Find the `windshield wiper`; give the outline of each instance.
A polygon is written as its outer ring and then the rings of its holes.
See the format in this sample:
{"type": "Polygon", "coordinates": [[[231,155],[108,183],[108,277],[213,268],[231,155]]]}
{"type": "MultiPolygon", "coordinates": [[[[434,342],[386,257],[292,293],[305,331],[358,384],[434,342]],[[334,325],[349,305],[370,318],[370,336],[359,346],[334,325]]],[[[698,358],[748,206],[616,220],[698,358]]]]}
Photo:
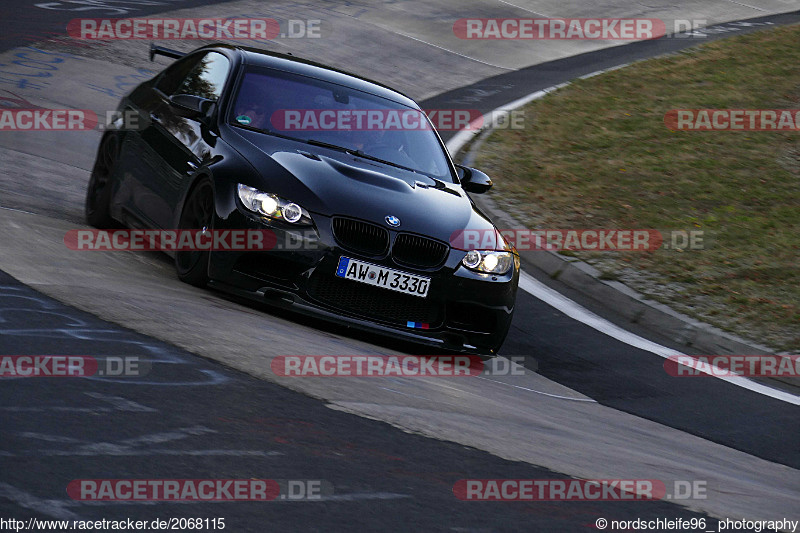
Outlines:
{"type": "Polygon", "coordinates": [[[383,159],[377,157],[369,154],[367,154],[360,150],[352,151],[352,153],[360,157],[392,166],[406,170],[416,173],[420,173],[418,170],[383,159]]]}
{"type": "Polygon", "coordinates": [[[261,128],[245,124],[233,122],[230,125],[251,131],[253,131],[290,140],[302,140],[297,138],[282,134],[265,128],[261,128]]]}
{"type": "Polygon", "coordinates": [[[368,154],[360,150],[348,148],[318,140],[310,139],[305,142],[312,145],[324,147],[336,150],[353,155],[399,168],[416,173],[420,173],[418,170],[368,154]]]}
{"type": "Polygon", "coordinates": [[[314,139],[310,139],[303,141],[308,144],[327,148],[332,149],[346,153],[354,153],[355,151],[346,147],[341,146],[314,139]]]}

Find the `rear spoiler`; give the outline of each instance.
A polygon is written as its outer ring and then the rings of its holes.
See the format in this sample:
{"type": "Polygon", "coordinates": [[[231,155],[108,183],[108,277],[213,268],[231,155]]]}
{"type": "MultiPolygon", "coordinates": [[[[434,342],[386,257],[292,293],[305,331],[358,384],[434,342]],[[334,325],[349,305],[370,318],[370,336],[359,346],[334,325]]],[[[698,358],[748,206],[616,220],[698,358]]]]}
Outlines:
{"type": "Polygon", "coordinates": [[[149,53],[149,58],[151,62],[154,60],[155,55],[160,55],[174,59],[178,59],[187,54],[174,50],[160,46],[155,45],[151,43],[149,53]]]}

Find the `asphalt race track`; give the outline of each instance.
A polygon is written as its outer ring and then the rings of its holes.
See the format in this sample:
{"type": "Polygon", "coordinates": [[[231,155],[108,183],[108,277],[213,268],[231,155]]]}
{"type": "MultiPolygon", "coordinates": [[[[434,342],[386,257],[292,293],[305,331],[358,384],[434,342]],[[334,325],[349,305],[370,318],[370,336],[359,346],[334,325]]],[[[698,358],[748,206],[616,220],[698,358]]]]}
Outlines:
{"type": "MultiPolygon", "coordinates": [[[[121,353],[154,361],[150,374],[132,387],[120,379],[56,380],[43,392],[37,380],[20,380],[1,391],[4,426],[15,428],[3,437],[3,480],[0,484],[0,513],[22,520],[46,517],[71,520],[96,520],[122,517],[143,520],[171,517],[224,517],[233,531],[407,530],[433,531],[452,528],[474,531],[516,530],[521,522],[542,531],[568,530],[577,523],[591,524],[604,510],[597,504],[558,502],[519,503],[487,513],[484,507],[455,500],[451,487],[466,475],[480,479],[564,479],[558,473],[528,464],[505,460],[481,451],[404,432],[387,424],[329,410],[322,402],[197,357],[176,348],[113,325],[50,300],[2,275],[2,304],[17,311],[4,324],[4,350],[14,354],[47,353],[94,355],[121,353]],[[80,502],[55,502],[75,476],[92,479],[135,477],[147,479],[218,478],[314,479],[333,483],[335,492],[310,502],[288,501],[157,506],[99,506],[84,508],[80,502]]],[[[705,517],[678,508],[668,502],[625,502],[614,502],[613,516],[619,519],[654,518],[662,516],[705,517]]]]}
{"type": "MultiPolygon", "coordinates": [[[[167,256],[149,253],[71,251],[64,246],[64,233],[83,226],[83,197],[100,132],[2,132],[0,143],[0,355],[136,356],[150,366],[142,378],[2,379],[0,391],[0,518],[80,520],[224,517],[229,531],[417,530],[424,531],[586,531],[599,519],[705,519],[707,531],[717,531],[717,519],[800,520],[800,419],[796,389],[764,393],[717,379],[675,379],[664,372],[664,358],[574,319],[521,288],[512,328],[500,356],[523,358],[523,375],[470,378],[284,378],[272,373],[269,362],[281,355],[378,355],[427,353],[426,349],[256,305],[179,283],[167,256]],[[74,479],[250,479],[320,480],[329,490],[316,500],[230,503],[80,502],[67,496],[66,486],[74,479]],[[452,487],[460,479],[647,479],[664,481],[669,497],[661,501],[464,502],[455,497],[452,487]],[[706,494],[680,498],[675,487],[687,482],[702,485],[706,494]]],[[[422,2],[211,2],[166,0],[118,1],[7,2],[0,25],[0,106],[113,110],[120,95],[168,63],[146,61],[147,41],[114,42],[85,48],[38,40],[63,34],[66,22],[77,17],[148,16],[167,13],[177,17],[252,16],[321,21],[321,39],[279,39],[261,46],[334,64],[393,85],[417,99],[425,109],[471,108],[486,112],[539,90],[600,70],[694,45],[691,39],[663,39],[630,43],[558,41],[484,43],[453,38],[452,21],[462,17],[658,17],[664,19],[705,19],[723,29],[706,39],[800,21],[800,2],[698,0],[683,6],[648,7],[623,0],[611,7],[569,2],[444,1],[433,6],[422,2]]],[[[530,269],[529,287],[538,279],[608,319],[666,348],[683,349],[665,334],[640,329],[530,269]]],[[[163,44],[190,50],[196,43],[163,44]]]]}

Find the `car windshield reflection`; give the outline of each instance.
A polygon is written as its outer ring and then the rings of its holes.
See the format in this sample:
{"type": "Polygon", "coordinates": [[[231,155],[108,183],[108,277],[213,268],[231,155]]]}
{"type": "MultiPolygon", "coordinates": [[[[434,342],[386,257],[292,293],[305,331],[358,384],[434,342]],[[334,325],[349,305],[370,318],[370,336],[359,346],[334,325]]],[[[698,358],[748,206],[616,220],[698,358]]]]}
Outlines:
{"type": "Polygon", "coordinates": [[[422,111],[368,93],[307,77],[266,68],[251,68],[244,76],[237,92],[229,123],[316,145],[342,149],[357,155],[452,182],[452,178],[446,156],[427,118],[422,111]]]}

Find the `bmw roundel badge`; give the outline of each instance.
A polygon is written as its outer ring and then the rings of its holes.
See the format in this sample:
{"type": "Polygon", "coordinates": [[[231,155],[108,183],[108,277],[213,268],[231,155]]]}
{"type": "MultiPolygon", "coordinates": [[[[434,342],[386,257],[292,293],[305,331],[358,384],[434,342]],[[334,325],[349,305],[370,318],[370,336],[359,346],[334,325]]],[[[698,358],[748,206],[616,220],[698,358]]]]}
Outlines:
{"type": "Polygon", "coordinates": [[[391,215],[385,217],[385,220],[387,224],[393,227],[397,227],[400,226],[400,220],[398,217],[391,215]]]}

